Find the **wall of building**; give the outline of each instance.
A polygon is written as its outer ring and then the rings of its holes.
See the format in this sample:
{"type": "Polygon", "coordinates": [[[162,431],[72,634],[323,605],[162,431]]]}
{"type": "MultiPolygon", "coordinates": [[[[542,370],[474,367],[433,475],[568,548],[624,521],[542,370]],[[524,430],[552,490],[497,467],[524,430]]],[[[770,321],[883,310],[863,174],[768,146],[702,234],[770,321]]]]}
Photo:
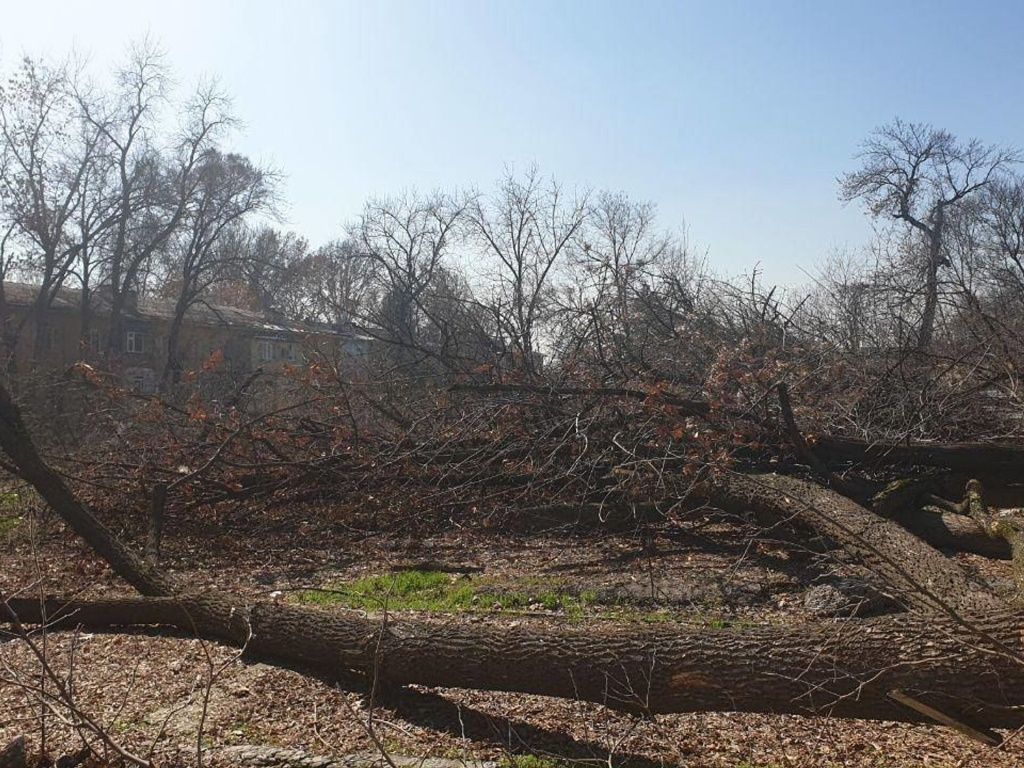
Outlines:
{"type": "MultiPolygon", "coordinates": [[[[17,361],[19,370],[66,367],[78,361],[94,362],[122,374],[127,384],[145,392],[155,391],[166,365],[169,322],[161,318],[148,318],[136,315],[125,317],[124,334],[118,352],[111,358],[105,354],[110,327],[109,319],[98,312],[92,319],[89,337],[82,340],[80,312],[73,309],[50,309],[39,329],[31,319],[24,327],[19,339],[17,361]],[[43,334],[41,344],[36,346],[36,334],[43,334]]],[[[271,373],[290,365],[301,365],[315,349],[332,357],[338,354],[352,356],[358,348],[351,339],[327,333],[299,332],[244,326],[211,325],[186,321],[180,336],[179,351],[184,370],[199,370],[209,363],[226,374],[246,375],[259,367],[271,373]]],[[[23,316],[16,308],[11,322],[18,323],[23,316]]]]}

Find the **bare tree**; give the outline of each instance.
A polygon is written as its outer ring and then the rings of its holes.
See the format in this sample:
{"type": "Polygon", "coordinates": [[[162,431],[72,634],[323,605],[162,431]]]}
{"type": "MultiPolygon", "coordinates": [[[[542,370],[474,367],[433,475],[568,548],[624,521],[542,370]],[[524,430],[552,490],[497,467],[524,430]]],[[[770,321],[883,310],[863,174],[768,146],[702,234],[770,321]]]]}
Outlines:
{"type": "Polygon", "coordinates": [[[572,278],[563,282],[560,292],[563,322],[560,335],[563,355],[583,353],[603,374],[625,379],[648,373],[661,366],[650,357],[660,340],[672,335],[677,322],[660,310],[667,310],[673,281],[685,281],[688,270],[685,239],[672,236],[658,229],[654,204],[634,202],[622,194],[602,192],[595,196],[571,253],[572,278]]]}
{"type": "Polygon", "coordinates": [[[298,284],[309,304],[308,313],[315,319],[337,325],[345,325],[364,318],[378,300],[379,287],[373,262],[360,251],[358,242],[352,239],[331,241],[312,252],[296,267],[298,284]]]}
{"type": "Polygon", "coordinates": [[[111,235],[104,254],[105,279],[110,288],[110,325],[106,346],[109,354],[120,353],[123,343],[123,316],[130,296],[142,286],[150,262],[159,251],[165,248],[192,210],[201,180],[201,168],[225,131],[235,124],[228,100],[213,84],[201,84],[181,110],[184,117],[176,134],[162,136],[159,127],[171,80],[161,52],[147,41],[132,48],[126,64],[116,72],[116,88],[108,93],[82,83],[76,84],[75,97],[84,118],[105,137],[111,181],[111,235]]]}
{"type": "Polygon", "coordinates": [[[496,192],[488,197],[476,196],[469,208],[472,235],[485,258],[494,263],[494,271],[487,275],[491,291],[488,303],[496,329],[510,353],[508,363],[531,375],[538,371],[542,324],[552,312],[553,285],[557,267],[564,262],[586,219],[588,198],[586,194],[567,196],[554,180],[544,180],[535,166],[520,177],[509,171],[499,182],[496,192]]]}
{"type": "Polygon", "coordinates": [[[82,288],[82,334],[87,336],[89,328],[89,301],[92,271],[102,269],[110,292],[111,326],[106,345],[109,352],[119,351],[122,343],[122,318],[128,295],[137,288],[138,271],[143,261],[164,242],[178,222],[173,216],[161,226],[156,222],[166,218],[160,208],[166,204],[159,181],[160,158],[156,135],[156,126],[169,84],[169,75],[160,52],[147,41],[130,49],[127,62],[115,71],[114,88],[109,91],[98,88],[81,74],[73,84],[73,93],[83,120],[103,136],[102,163],[96,175],[104,174],[108,195],[110,236],[95,260],[90,252],[85,252],[80,277],[82,288]]]}
{"type": "Polygon", "coordinates": [[[6,246],[19,251],[18,266],[36,279],[39,285],[31,310],[4,334],[11,362],[23,327],[31,320],[35,325],[34,350],[38,352],[48,341],[46,312],[63,285],[82,246],[73,233],[77,213],[83,203],[83,190],[102,136],[98,130],[80,130],[73,102],[68,93],[68,79],[65,67],[50,67],[27,58],[0,93],[0,136],[4,173],[2,177],[6,246]]]}
{"type": "Polygon", "coordinates": [[[860,154],[861,168],[841,177],[841,198],[848,201],[862,199],[873,217],[895,219],[912,228],[923,239],[924,251],[919,266],[923,281],[923,302],[916,341],[917,349],[927,349],[932,343],[938,306],[940,269],[949,263],[946,249],[947,226],[950,216],[1002,175],[1019,158],[1016,152],[993,146],[987,146],[975,139],[963,142],[947,132],[922,123],[908,123],[897,119],[892,123],[877,129],[864,143],[860,154]]]}
{"type": "Polygon", "coordinates": [[[813,278],[813,284],[807,295],[807,306],[810,317],[810,327],[821,341],[849,355],[858,355],[866,349],[879,348],[885,340],[884,323],[879,321],[879,288],[876,281],[877,275],[871,264],[863,257],[845,252],[837,252],[828,257],[813,278]]]}
{"type": "Polygon", "coordinates": [[[167,338],[167,359],[162,379],[164,388],[175,382],[181,371],[180,350],[181,331],[186,313],[231,266],[249,255],[239,245],[245,241],[242,225],[250,215],[270,210],[273,206],[277,179],[269,170],[255,165],[244,156],[227,154],[211,149],[204,152],[202,159],[195,167],[195,191],[180,229],[167,252],[170,284],[175,290],[175,306],[167,338]]]}
{"type": "MultiPolygon", "coordinates": [[[[17,328],[10,313],[5,288],[5,283],[16,267],[14,239],[18,225],[11,217],[10,194],[5,183],[0,183],[0,339],[5,355],[10,354],[16,345],[16,334],[17,328]]],[[[7,169],[10,162],[10,152],[5,149],[0,152],[0,180],[6,179],[7,169]]],[[[0,91],[0,99],[4,95],[0,91]]]]}
{"type": "Polygon", "coordinates": [[[371,200],[352,232],[364,257],[373,263],[380,285],[380,298],[368,319],[372,326],[370,330],[391,346],[400,365],[408,367],[429,358],[438,361],[437,349],[426,344],[423,336],[426,326],[444,327],[446,320],[432,315],[425,299],[455,240],[465,211],[465,203],[443,193],[422,196],[415,193],[407,193],[395,198],[371,200]]]}
{"type": "Polygon", "coordinates": [[[283,232],[271,226],[248,227],[233,239],[239,251],[239,257],[230,261],[220,278],[210,289],[208,296],[219,303],[266,313],[278,313],[295,318],[305,318],[311,315],[306,293],[314,291],[319,285],[312,279],[307,283],[304,278],[306,265],[311,256],[309,243],[305,238],[293,232],[283,232]]]}
{"type": "Polygon", "coordinates": [[[992,183],[986,191],[982,212],[984,239],[982,247],[992,273],[992,282],[1003,290],[1012,290],[1024,302],[1024,179],[1015,176],[992,183]]]}

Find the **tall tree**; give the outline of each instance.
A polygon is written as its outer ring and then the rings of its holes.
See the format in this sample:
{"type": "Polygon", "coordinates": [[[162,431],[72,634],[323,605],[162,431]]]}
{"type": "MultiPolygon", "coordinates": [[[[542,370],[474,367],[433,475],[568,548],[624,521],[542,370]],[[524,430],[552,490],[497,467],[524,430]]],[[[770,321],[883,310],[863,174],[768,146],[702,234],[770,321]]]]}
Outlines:
{"type": "MultiPolygon", "coordinates": [[[[169,75],[158,50],[146,41],[132,48],[125,64],[115,71],[115,87],[109,91],[97,88],[82,77],[74,83],[74,93],[83,118],[104,136],[104,168],[108,175],[112,234],[102,255],[102,266],[110,292],[110,328],[106,345],[109,353],[120,351],[123,341],[122,318],[128,294],[135,290],[139,266],[166,238],[177,222],[168,220],[165,226],[155,225],[157,219],[166,218],[158,209],[165,201],[157,194],[160,160],[155,141],[155,128],[168,85],[169,75]]],[[[83,327],[88,325],[89,270],[83,265],[83,327]]]]}
{"type": "Polygon", "coordinates": [[[73,233],[77,212],[82,204],[83,190],[101,140],[100,131],[81,128],[69,93],[66,67],[52,67],[26,58],[0,92],[0,137],[3,155],[1,185],[8,246],[20,251],[19,268],[32,274],[39,286],[29,312],[11,327],[5,328],[6,351],[11,362],[23,328],[30,320],[35,326],[34,352],[39,352],[48,340],[47,310],[62,287],[82,246],[73,233]]]}
{"type": "Polygon", "coordinates": [[[425,343],[424,332],[428,326],[443,327],[446,319],[433,315],[426,298],[444,264],[464,216],[465,204],[448,195],[440,193],[423,196],[413,192],[393,198],[376,199],[369,202],[352,233],[363,256],[371,261],[380,284],[380,299],[369,315],[374,331],[391,349],[397,365],[408,367],[429,358],[441,361],[437,349],[425,343]]]}
{"type": "Polygon", "coordinates": [[[130,296],[137,290],[148,262],[162,249],[182,225],[200,185],[200,167],[226,129],[234,124],[227,99],[214,86],[200,85],[182,110],[184,118],[176,135],[161,140],[157,130],[170,79],[161,53],[147,42],[132,49],[127,64],[117,71],[115,91],[106,93],[79,86],[75,92],[84,117],[104,135],[109,152],[107,159],[112,175],[112,232],[105,258],[106,281],[110,289],[110,324],[106,350],[113,355],[121,352],[124,338],[123,315],[130,296]]]}
{"type": "Polygon", "coordinates": [[[655,293],[664,294],[664,280],[670,275],[683,280],[686,267],[679,259],[686,249],[683,241],[658,230],[654,204],[634,201],[620,193],[601,192],[595,195],[571,258],[573,277],[562,292],[563,306],[569,325],[563,332],[563,346],[585,353],[587,360],[601,368],[601,374],[624,378],[649,371],[654,363],[648,356],[654,338],[663,338],[666,330],[648,311],[655,293]]]}
{"type": "Polygon", "coordinates": [[[948,132],[923,123],[908,123],[898,119],[876,130],[864,143],[860,153],[861,167],[841,178],[841,198],[847,201],[862,200],[873,217],[897,220],[916,232],[924,244],[918,266],[923,280],[923,299],[915,347],[922,350],[932,346],[939,298],[939,271],[949,263],[946,251],[948,220],[1004,173],[1019,157],[1013,151],[983,144],[975,139],[961,141],[948,132]]]}
{"type": "Polygon", "coordinates": [[[473,236],[486,260],[495,265],[493,271],[486,276],[493,290],[488,302],[496,328],[511,352],[511,360],[505,361],[529,374],[538,373],[542,323],[552,312],[553,285],[557,267],[564,262],[575,237],[583,227],[587,210],[587,194],[568,196],[554,180],[544,180],[535,166],[519,177],[509,170],[500,181],[494,195],[475,197],[468,210],[473,236]]]}
{"type": "Polygon", "coordinates": [[[309,244],[305,238],[293,232],[283,232],[271,226],[248,227],[232,240],[239,250],[238,258],[233,258],[222,276],[210,289],[210,297],[220,303],[266,313],[278,313],[298,319],[309,317],[312,299],[302,294],[315,291],[317,287],[313,281],[307,285],[302,276],[304,267],[310,256],[309,244]]]}
{"type": "Polygon", "coordinates": [[[213,284],[241,259],[247,258],[247,252],[237,241],[246,239],[242,226],[249,216],[270,210],[273,206],[276,190],[276,178],[272,172],[256,165],[241,155],[223,153],[208,149],[195,169],[195,191],[181,227],[166,253],[170,285],[176,286],[174,311],[167,337],[167,358],[162,380],[164,388],[177,381],[182,368],[180,352],[181,333],[186,313],[199,301],[213,284]]]}

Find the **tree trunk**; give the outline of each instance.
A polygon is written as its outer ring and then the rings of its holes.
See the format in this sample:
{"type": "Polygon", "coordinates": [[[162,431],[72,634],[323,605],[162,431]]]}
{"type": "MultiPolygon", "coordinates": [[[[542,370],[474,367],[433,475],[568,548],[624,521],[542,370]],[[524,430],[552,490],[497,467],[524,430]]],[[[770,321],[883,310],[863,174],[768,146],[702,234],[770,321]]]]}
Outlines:
{"type": "Polygon", "coordinates": [[[119,359],[124,352],[125,338],[124,313],[125,298],[120,283],[119,274],[115,273],[111,278],[111,297],[109,321],[109,327],[106,345],[107,354],[110,359],[119,359]]]}
{"type": "Polygon", "coordinates": [[[956,473],[943,475],[906,478],[890,483],[870,500],[870,505],[873,512],[896,522],[933,546],[951,550],[969,552],[996,559],[1010,559],[1010,550],[1006,542],[992,538],[956,504],[944,501],[940,509],[931,504],[936,498],[941,499],[946,495],[956,493],[967,481],[956,473]]]}
{"type": "Polygon", "coordinates": [[[919,331],[916,343],[916,350],[921,351],[928,350],[931,346],[934,334],[934,329],[938,305],[938,271],[943,262],[942,247],[944,208],[940,203],[935,210],[934,221],[928,235],[928,260],[926,265],[925,282],[924,288],[925,294],[919,331]]]}
{"type": "Polygon", "coordinates": [[[860,564],[869,580],[893,598],[917,611],[950,617],[997,615],[1006,607],[991,591],[971,579],[957,564],[899,525],[875,514],[849,499],[812,483],[780,475],[728,475],[703,491],[709,501],[725,509],[738,512],[752,511],[767,520],[796,520],[835,541],[860,564]]]}
{"type": "Polygon", "coordinates": [[[175,305],[175,311],[169,328],[166,345],[166,359],[161,378],[160,391],[167,392],[171,386],[179,381],[181,373],[181,363],[179,353],[181,331],[183,326],[185,313],[189,307],[180,299],[175,305]]]}
{"type": "Polygon", "coordinates": [[[91,309],[92,295],[88,280],[83,278],[80,297],[79,352],[80,356],[87,357],[92,352],[90,345],[90,339],[92,324],[92,313],[91,309]]]}
{"type": "Polygon", "coordinates": [[[933,546],[951,550],[976,554],[995,559],[1006,560],[1011,559],[1010,546],[1005,540],[991,537],[970,517],[953,513],[940,513],[924,510],[908,509],[895,512],[888,517],[933,546]]]}
{"type": "Polygon", "coordinates": [[[37,451],[20,415],[20,411],[4,385],[0,384],[0,446],[17,468],[21,478],[32,485],[56,513],[103,558],[114,571],[142,594],[152,596],[169,596],[179,591],[171,579],[138,556],[115,537],[70,490],[59,475],[42,460],[37,451]]]}
{"type": "Polygon", "coordinates": [[[820,456],[832,459],[866,463],[870,462],[941,467],[969,474],[1014,476],[1024,474],[1024,448],[1015,445],[980,443],[945,444],[872,442],[846,437],[818,436],[813,444],[814,450],[820,456]]]}
{"type": "MultiPolygon", "coordinates": [[[[991,727],[1015,727],[1024,722],[1024,714],[1010,708],[1024,704],[1024,665],[980,647],[973,633],[907,616],[843,621],[824,626],[780,628],[621,627],[613,630],[427,622],[320,610],[267,602],[246,606],[215,594],[166,599],[130,599],[67,603],[19,599],[8,602],[22,622],[40,622],[44,615],[52,626],[99,628],[133,625],[163,625],[245,647],[249,657],[296,665],[336,678],[355,671],[390,685],[413,684],[529,693],[596,702],[613,708],[639,712],[740,711],[920,722],[923,716],[889,698],[892,691],[901,690],[952,716],[991,727]]],[[[989,623],[983,630],[1011,642],[1020,626],[1013,618],[989,623]]]]}

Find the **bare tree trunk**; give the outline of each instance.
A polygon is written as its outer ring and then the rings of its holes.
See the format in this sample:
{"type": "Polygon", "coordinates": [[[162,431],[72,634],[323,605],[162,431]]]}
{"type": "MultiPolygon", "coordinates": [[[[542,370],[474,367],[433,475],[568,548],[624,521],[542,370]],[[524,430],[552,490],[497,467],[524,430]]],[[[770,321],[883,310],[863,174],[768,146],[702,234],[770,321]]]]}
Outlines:
{"type": "Polygon", "coordinates": [[[12,399],[6,387],[0,384],[0,447],[17,468],[22,479],[31,484],[56,513],[106,561],[114,571],[143,595],[164,596],[175,594],[178,590],[170,578],[144,561],[116,538],[69,489],[60,476],[41,459],[21,417],[20,411],[12,399]]]}
{"type": "Polygon", "coordinates": [[[174,314],[169,328],[166,345],[166,358],[160,385],[161,392],[167,392],[171,386],[179,381],[182,368],[180,357],[180,339],[185,315],[189,306],[180,298],[176,304],[174,314]]]}
{"type": "Polygon", "coordinates": [[[946,468],[969,474],[1000,475],[1012,476],[1024,473],[1024,448],[1014,445],[979,443],[940,444],[871,442],[853,438],[826,436],[818,436],[814,443],[814,449],[819,456],[837,460],[930,466],[946,468]]]}
{"type": "Polygon", "coordinates": [[[780,475],[734,475],[723,478],[704,492],[711,502],[725,509],[738,512],[751,511],[766,519],[798,521],[838,543],[860,563],[870,581],[906,606],[920,612],[946,617],[999,615],[1006,610],[1005,604],[983,585],[970,579],[958,565],[899,525],[875,514],[847,498],[812,483],[780,475]]]}
{"type": "Polygon", "coordinates": [[[941,513],[925,510],[909,509],[896,512],[887,516],[933,546],[956,551],[972,553],[995,559],[1006,560],[1011,559],[1011,550],[1007,541],[989,536],[972,518],[954,513],[941,513]]]}
{"type": "Polygon", "coordinates": [[[917,350],[922,351],[929,349],[932,343],[938,303],[938,271],[943,262],[942,243],[944,216],[944,209],[942,205],[938,205],[935,212],[935,219],[928,234],[928,252],[925,279],[925,299],[916,346],[917,350]]]}
{"type": "Polygon", "coordinates": [[[920,351],[928,350],[932,344],[938,301],[938,264],[933,257],[929,255],[925,278],[925,301],[922,311],[920,326],[916,343],[916,349],[920,351]]]}
{"type": "Polygon", "coordinates": [[[107,355],[114,359],[119,358],[124,351],[125,339],[124,311],[125,299],[119,283],[120,279],[117,272],[111,278],[111,302],[109,320],[109,326],[106,344],[107,355]]]}
{"type": "MultiPolygon", "coordinates": [[[[744,711],[908,721],[921,721],[923,716],[889,698],[895,689],[926,700],[931,707],[992,727],[1013,727],[1024,722],[1024,715],[1010,707],[1024,703],[1024,666],[977,647],[974,635],[912,617],[844,621],[817,627],[721,629],[686,627],[579,629],[415,621],[266,603],[244,606],[217,595],[162,599],[137,599],[40,604],[31,598],[9,601],[23,622],[41,621],[43,613],[58,626],[104,627],[160,624],[245,647],[250,657],[299,665],[333,677],[358,672],[387,685],[413,684],[519,692],[598,702],[613,708],[644,712],[744,711]]],[[[1008,638],[1019,628],[1015,621],[1004,620],[985,625],[985,632],[1008,638]]]]}

